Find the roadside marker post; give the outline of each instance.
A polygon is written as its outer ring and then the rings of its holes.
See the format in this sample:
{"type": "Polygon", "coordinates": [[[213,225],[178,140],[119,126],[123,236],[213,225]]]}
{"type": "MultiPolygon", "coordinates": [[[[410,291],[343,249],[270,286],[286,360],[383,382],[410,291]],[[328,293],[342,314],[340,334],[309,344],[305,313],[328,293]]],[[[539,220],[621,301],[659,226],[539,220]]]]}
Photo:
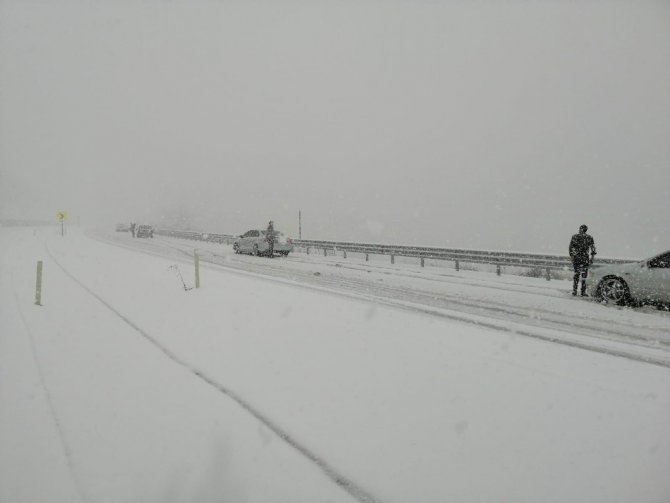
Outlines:
{"type": "Polygon", "coordinates": [[[196,249],[195,251],[194,249],[194,254],[195,274],[195,288],[200,288],[200,284],[199,265],[199,256],[196,249]]]}
{"type": "Polygon", "coordinates": [[[42,284],[42,276],[43,264],[42,260],[37,262],[36,284],[35,301],[35,305],[42,306],[41,302],[42,284]]]}
{"type": "Polygon", "coordinates": [[[58,220],[61,224],[61,236],[64,236],[64,222],[67,220],[68,216],[67,212],[63,211],[59,211],[58,213],[57,211],[57,218],[58,220]]]}

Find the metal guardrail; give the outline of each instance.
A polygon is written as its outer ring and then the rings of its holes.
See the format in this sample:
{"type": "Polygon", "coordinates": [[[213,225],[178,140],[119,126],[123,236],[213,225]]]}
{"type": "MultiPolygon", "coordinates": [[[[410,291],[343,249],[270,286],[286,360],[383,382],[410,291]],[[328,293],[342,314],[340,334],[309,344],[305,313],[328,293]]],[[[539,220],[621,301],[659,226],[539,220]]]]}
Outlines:
{"type": "Polygon", "coordinates": [[[176,230],[156,229],[154,234],[170,237],[199,241],[212,242],[222,244],[231,244],[237,237],[237,236],[225,234],[188,231],[176,230]]]}
{"type": "MultiPolygon", "coordinates": [[[[423,268],[427,259],[442,260],[455,262],[455,267],[458,271],[461,263],[475,263],[492,265],[496,266],[497,275],[501,275],[501,266],[512,266],[542,270],[547,280],[551,279],[551,270],[570,270],[573,264],[568,256],[479,250],[454,249],[431,247],[425,247],[330,241],[304,240],[293,240],[294,246],[302,248],[309,254],[311,250],[321,250],[325,256],[330,252],[342,252],[345,259],[347,252],[365,254],[366,262],[370,255],[385,255],[390,256],[391,263],[395,263],[395,257],[411,257],[419,259],[423,268]]],[[[230,244],[238,237],[233,235],[170,230],[157,230],[155,234],[178,238],[230,244]]],[[[597,258],[593,265],[605,265],[631,262],[635,260],[607,258],[597,258]]]]}
{"type": "MultiPolygon", "coordinates": [[[[573,266],[569,256],[492,251],[480,250],[452,249],[429,247],[371,244],[344,242],[304,240],[294,240],[294,245],[309,248],[345,251],[360,253],[423,258],[479,263],[508,265],[526,267],[538,267],[556,269],[560,269],[573,266]]],[[[594,264],[601,265],[623,263],[628,263],[632,260],[602,258],[594,260],[594,264]]]]}
{"type": "MultiPolygon", "coordinates": [[[[342,251],[346,256],[346,252],[366,254],[366,262],[370,254],[389,255],[393,264],[395,256],[419,258],[423,268],[427,259],[454,261],[456,270],[460,269],[460,263],[475,263],[495,265],[497,274],[501,275],[501,266],[512,266],[543,270],[545,278],[550,281],[552,270],[568,270],[572,268],[572,262],[568,256],[477,250],[454,249],[393,245],[370,244],[345,242],[303,240],[295,240],[293,245],[305,247],[308,254],[311,248],[324,250],[324,255],[329,250],[342,251]]],[[[603,258],[594,260],[594,265],[605,265],[631,262],[631,260],[603,258]]]]}

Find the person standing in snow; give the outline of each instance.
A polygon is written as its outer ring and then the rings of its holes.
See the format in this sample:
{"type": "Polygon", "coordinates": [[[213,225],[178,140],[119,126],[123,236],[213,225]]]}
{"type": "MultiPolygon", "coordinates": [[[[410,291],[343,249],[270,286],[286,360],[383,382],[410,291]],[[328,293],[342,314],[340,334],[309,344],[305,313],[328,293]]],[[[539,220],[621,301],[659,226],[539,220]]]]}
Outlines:
{"type": "Polygon", "coordinates": [[[581,296],[587,296],[586,291],[586,279],[589,265],[593,264],[593,259],[596,254],[596,250],[593,237],[587,234],[588,227],[582,224],[579,229],[579,233],[572,236],[569,247],[569,252],[573,265],[574,270],[573,287],[572,295],[577,295],[577,291],[579,283],[581,277],[582,282],[581,287],[581,296]]]}
{"type": "Polygon", "coordinates": [[[274,230],[273,221],[269,221],[268,226],[266,230],[266,238],[268,242],[269,249],[268,250],[269,257],[273,258],[274,250],[274,230]]]}

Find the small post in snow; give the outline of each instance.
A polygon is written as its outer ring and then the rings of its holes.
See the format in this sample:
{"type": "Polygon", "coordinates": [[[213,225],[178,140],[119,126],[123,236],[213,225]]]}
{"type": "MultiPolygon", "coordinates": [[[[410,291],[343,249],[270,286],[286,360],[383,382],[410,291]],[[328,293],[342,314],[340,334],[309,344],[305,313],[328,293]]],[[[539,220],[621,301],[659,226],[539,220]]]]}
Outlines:
{"type": "Polygon", "coordinates": [[[551,268],[546,268],[546,280],[549,281],[551,280],[550,269],[551,268]]]}
{"type": "Polygon", "coordinates": [[[391,255],[391,264],[394,264],[395,262],[395,257],[392,253],[391,255]]]}
{"type": "Polygon", "coordinates": [[[424,257],[421,257],[420,259],[420,263],[421,267],[425,267],[425,262],[424,257]]]}
{"type": "Polygon", "coordinates": [[[42,276],[43,262],[38,260],[37,265],[36,285],[35,300],[35,305],[41,306],[42,280],[42,276]]]}
{"type": "Polygon", "coordinates": [[[455,260],[455,270],[458,272],[460,269],[459,260],[455,260]]]}
{"type": "Polygon", "coordinates": [[[57,211],[57,218],[58,220],[61,224],[61,236],[64,236],[64,223],[67,219],[67,212],[63,211],[59,211],[58,213],[57,211]]]}
{"type": "Polygon", "coordinates": [[[194,250],[194,254],[195,274],[195,288],[200,288],[200,284],[199,265],[199,255],[197,254],[197,250],[194,250]]]}
{"type": "Polygon", "coordinates": [[[501,274],[501,268],[500,264],[496,264],[496,272],[499,277],[501,274]]]}

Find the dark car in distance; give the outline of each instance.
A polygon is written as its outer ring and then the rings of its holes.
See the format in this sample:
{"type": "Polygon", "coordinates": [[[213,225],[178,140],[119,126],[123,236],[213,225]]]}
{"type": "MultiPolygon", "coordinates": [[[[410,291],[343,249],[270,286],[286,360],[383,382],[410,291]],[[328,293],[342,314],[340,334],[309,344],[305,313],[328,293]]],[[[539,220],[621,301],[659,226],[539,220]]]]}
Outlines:
{"type": "Polygon", "coordinates": [[[153,238],[154,236],[154,230],[152,226],[150,225],[143,224],[137,226],[136,235],[137,238],[153,238]]]}

